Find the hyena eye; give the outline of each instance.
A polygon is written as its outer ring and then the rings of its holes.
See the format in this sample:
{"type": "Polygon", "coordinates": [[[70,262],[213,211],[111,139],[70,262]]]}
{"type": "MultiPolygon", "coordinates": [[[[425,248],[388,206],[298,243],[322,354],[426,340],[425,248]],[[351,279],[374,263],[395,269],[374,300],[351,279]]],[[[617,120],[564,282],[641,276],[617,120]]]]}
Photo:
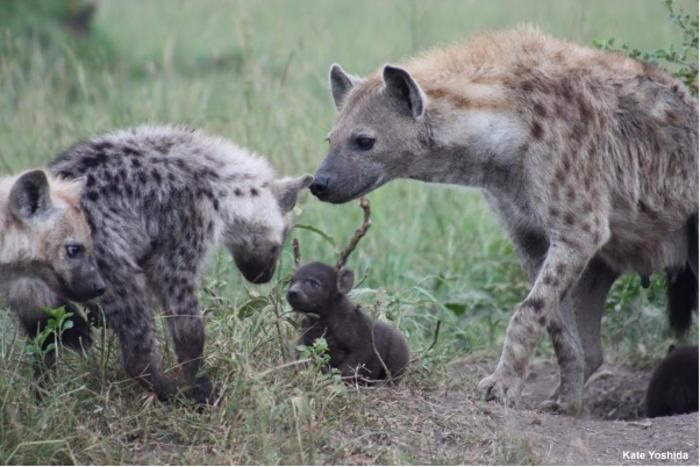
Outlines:
{"type": "Polygon", "coordinates": [[[321,286],[320,282],[315,279],[311,278],[307,280],[307,283],[313,288],[318,288],[321,286]]]}
{"type": "Polygon", "coordinates": [[[82,245],[76,244],[69,244],[65,246],[66,253],[69,258],[76,258],[80,256],[84,252],[84,248],[82,245]]]}
{"type": "Polygon", "coordinates": [[[374,146],[375,140],[374,138],[364,136],[360,136],[355,139],[355,143],[359,149],[365,151],[370,150],[374,146]]]}

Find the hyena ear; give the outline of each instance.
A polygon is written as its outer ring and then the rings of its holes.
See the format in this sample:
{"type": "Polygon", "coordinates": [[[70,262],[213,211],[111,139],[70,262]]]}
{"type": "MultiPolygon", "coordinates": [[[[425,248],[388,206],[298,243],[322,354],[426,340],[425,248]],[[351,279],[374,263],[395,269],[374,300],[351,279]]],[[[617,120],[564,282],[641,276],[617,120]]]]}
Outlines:
{"type": "Polygon", "coordinates": [[[333,64],[330,69],[330,83],[331,93],[337,110],[340,110],[347,95],[351,89],[362,81],[360,78],[348,74],[337,64],[333,64]]]}
{"type": "Polygon", "coordinates": [[[419,119],[423,116],[425,107],[425,97],[423,92],[419,85],[405,69],[386,64],[383,69],[383,80],[388,92],[406,103],[414,119],[419,119]]]}
{"type": "Polygon", "coordinates": [[[309,186],[313,181],[313,176],[310,174],[306,174],[299,177],[285,177],[275,181],[272,183],[271,188],[280,205],[281,210],[285,213],[291,211],[294,207],[296,203],[298,193],[309,186]]]}
{"type": "Polygon", "coordinates": [[[9,196],[9,204],[12,214],[18,219],[24,221],[31,221],[33,218],[44,215],[52,210],[53,206],[50,194],[49,182],[45,173],[43,170],[33,170],[24,174],[17,179],[11,189],[9,196]]]}
{"type": "Polygon", "coordinates": [[[352,270],[346,267],[343,267],[338,271],[337,286],[338,291],[343,294],[347,294],[352,288],[354,284],[354,274],[352,270]]]}

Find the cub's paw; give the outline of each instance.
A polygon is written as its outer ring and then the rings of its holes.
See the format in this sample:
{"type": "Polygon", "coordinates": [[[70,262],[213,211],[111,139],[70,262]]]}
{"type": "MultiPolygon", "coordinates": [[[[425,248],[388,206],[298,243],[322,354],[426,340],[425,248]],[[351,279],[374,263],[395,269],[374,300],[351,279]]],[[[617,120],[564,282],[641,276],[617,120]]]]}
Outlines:
{"type": "Polygon", "coordinates": [[[493,400],[504,403],[510,406],[516,405],[519,399],[523,384],[522,378],[514,374],[509,374],[503,371],[497,370],[494,373],[481,380],[478,386],[478,390],[483,394],[486,400],[493,400]]]}

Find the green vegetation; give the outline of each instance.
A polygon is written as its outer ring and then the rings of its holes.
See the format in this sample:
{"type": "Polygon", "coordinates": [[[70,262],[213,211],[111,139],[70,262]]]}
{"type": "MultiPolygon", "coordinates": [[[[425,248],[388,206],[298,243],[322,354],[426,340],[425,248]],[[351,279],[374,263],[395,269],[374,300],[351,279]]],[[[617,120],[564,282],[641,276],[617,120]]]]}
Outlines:
{"type": "MultiPolygon", "coordinates": [[[[469,354],[485,358],[491,369],[513,308],[525,295],[528,283],[503,232],[475,190],[400,181],[372,193],[373,226],[349,261],[360,280],[354,296],[376,317],[391,321],[405,333],[418,360],[399,389],[358,390],[341,385],[334,376],[319,374],[319,347],[303,350],[311,365],[294,365],[290,357],[298,321],[282,298],[292,262],[291,247],[285,252],[277,279],[270,286],[254,287],[246,284],[225,252],[215,257],[199,294],[207,322],[206,365],[222,393],[219,406],[196,411],[185,401],[162,406],[121,371],[116,343],[111,333],[96,331],[96,344],[87,358],[62,352],[57,370],[46,387],[37,387],[32,374],[31,353],[8,313],[0,313],[0,460],[4,463],[259,463],[536,462],[526,441],[503,442],[490,431],[457,434],[455,449],[436,452],[424,439],[442,424],[441,411],[419,399],[436,391],[457,391],[476,400],[475,381],[448,377],[447,362],[469,354]],[[436,345],[430,348],[438,322],[442,323],[436,345]]],[[[684,34],[665,19],[664,5],[656,1],[606,0],[440,1],[220,1],[113,0],[100,2],[87,32],[75,33],[62,19],[86,2],[10,2],[0,4],[0,172],[9,173],[45,163],[76,140],[116,128],[147,122],[179,122],[207,129],[267,155],[281,174],[313,172],[325,154],[324,138],[335,120],[326,80],[330,63],[339,61],[349,73],[366,74],[387,61],[398,61],[426,48],[462,39],[474,31],[532,22],[553,34],[587,44],[613,36],[640,50],[656,50],[660,44],[684,44],[684,34]]],[[[642,289],[638,277],[630,276],[616,284],[603,325],[607,359],[643,365],[664,354],[670,340],[665,321],[663,277],[655,278],[650,289],[642,289]]],[[[362,220],[356,204],[325,205],[305,195],[297,208],[297,222],[314,229],[295,229],[304,260],[330,261],[362,220]]],[[[166,338],[161,341],[167,368],[176,363],[166,338]]],[[[697,4],[689,0],[675,2],[697,19],[697,4]]],[[[552,355],[548,339],[542,339],[539,355],[552,355]]]]}

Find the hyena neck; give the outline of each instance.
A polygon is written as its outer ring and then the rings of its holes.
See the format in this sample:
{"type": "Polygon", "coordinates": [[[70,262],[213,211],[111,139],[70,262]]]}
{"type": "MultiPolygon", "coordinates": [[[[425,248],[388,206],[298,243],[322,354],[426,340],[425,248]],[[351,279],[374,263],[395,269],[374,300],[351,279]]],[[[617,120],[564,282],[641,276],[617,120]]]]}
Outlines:
{"type": "Polygon", "coordinates": [[[5,216],[0,215],[0,217],[5,219],[0,227],[0,267],[4,268],[14,265],[18,266],[22,264],[34,262],[36,260],[38,252],[35,247],[35,239],[30,235],[16,221],[12,220],[10,215],[5,216]]]}
{"type": "Polygon", "coordinates": [[[332,304],[325,312],[321,319],[329,323],[333,323],[338,321],[352,313],[356,306],[343,294],[339,299],[332,304]]]}
{"type": "Polygon", "coordinates": [[[232,182],[227,182],[226,179],[212,181],[213,191],[222,196],[217,213],[226,229],[236,228],[239,224],[253,218],[262,219],[267,219],[273,216],[278,216],[279,207],[270,188],[273,177],[259,177],[251,176],[240,176],[232,182]]]}
{"type": "Polygon", "coordinates": [[[51,276],[50,272],[51,268],[46,263],[35,260],[19,260],[14,262],[4,262],[0,263],[0,285],[7,284],[15,280],[32,278],[46,280],[51,276]]]}
{"type": "Polygon", "coordinates": [[[429,182],[455,184],[485,188],[498,187],[517,182],[520,176],[522,155],[527,145],[527,132],[520,120],[505,110],[498,111],[478,109],[455,113],[445,113],[439,111],[425,117],[431,119],[432,137],[430,148],[426,153],[412,158],[408,164],[406,177],[429,182]]]}

